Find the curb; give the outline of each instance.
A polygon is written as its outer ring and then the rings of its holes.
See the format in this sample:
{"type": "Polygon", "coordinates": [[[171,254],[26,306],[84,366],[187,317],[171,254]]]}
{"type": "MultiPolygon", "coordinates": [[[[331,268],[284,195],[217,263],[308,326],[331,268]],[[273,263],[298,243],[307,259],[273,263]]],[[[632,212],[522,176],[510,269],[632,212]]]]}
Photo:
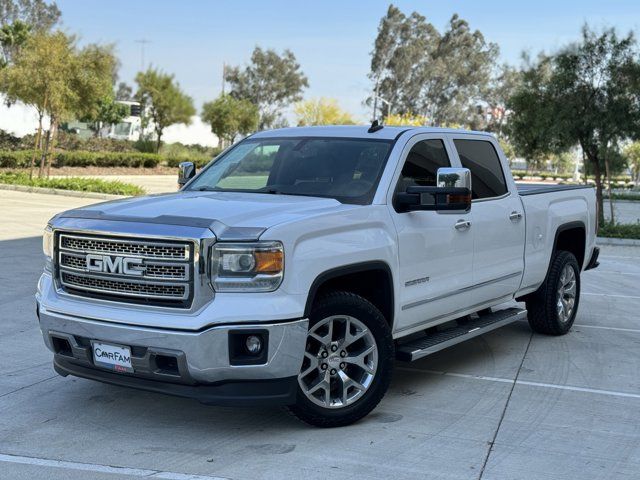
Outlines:
{"type": "Polygon", "coordinates": [[[600,237],[596,237],[596,245],[615,246],[640,246],[640,239],[626,239],[618,238],[600,237]]]}
{"type": "Polygon", "coordinates": [[[122,195],[105,194],[93,192],[88,192],[68,190],[49,188],[27,186],[8,184],[0,184],[0,190],[9,190],[22,192],[35,193],[48,194],[73,197],[99,199],[108,200],[126,198],[126,196],[122,195]]]}

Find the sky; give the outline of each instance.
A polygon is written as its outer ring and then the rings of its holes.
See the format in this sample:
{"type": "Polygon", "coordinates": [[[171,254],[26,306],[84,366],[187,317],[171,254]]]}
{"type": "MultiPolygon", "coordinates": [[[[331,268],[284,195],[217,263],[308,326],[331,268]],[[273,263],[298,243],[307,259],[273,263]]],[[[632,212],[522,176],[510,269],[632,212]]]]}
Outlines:
{"type": "MultiPolygon", "coordinates": [[[[174,74],[183,89],[193,98],[199,112],[203,102],[217,98],[221,90],[223,61],[230,65],[244,65],[255,46],[281,50],[288,48],[295,54],[311,85],[304,93],[305,98],[329,97],[337,99],[341,106],[363,122],[372,114],[362,103],[372,89],[367,77],[372,49],[379,22],[389,6],[388,1],[230,0],[221,1],[203,0],[56,0],[62,12],[62,28],[79,36],[81,42],[114,43],[121,63],[120,79],[132,84],[136,73],[141,69],[141,39],[147,40],[144,63],[174,74]]],[[[499,44],[501,61],[519,66],[521,53],[525,51],[535,54],[541,50],[551,51],[578,38],[581,26],[586,22],[597,27],[615,27],[621,32],[635,31],[640,34],[640,1],[603,0],[559,1],[538,0],[520,1],[423,1],[394,1],[405,14],[417,10],[442,32],[452,14],[457,13],[485,35],[486,40],[499,44]]]]}

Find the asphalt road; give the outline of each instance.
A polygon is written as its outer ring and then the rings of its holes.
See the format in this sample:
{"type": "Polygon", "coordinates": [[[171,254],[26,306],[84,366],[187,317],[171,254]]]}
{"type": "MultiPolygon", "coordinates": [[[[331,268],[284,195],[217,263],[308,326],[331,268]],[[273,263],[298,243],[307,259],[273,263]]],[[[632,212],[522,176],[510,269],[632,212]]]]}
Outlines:
{"type": "Polygon", "coordinates": [[[222,478],[238,480],[264,478],[412,479],[417,478],[467,479],[640,479],[640,247],[603,247],[600,269],[584,274],[582,299],[575,327],[568,335],[556,338],[532,335],[525,321],[511,325],[412,364],[398,363],[390,391],[376,410],[362,422],[346,428],[329,430],[309,428],[280,409],[241,409],[206,407],[193,401],[57,376],[51,368],[51,355],[43,345],[35,316],[33,295],[42,264],[40,233],[44,222],[58,210],[91,202],[85,199],[0,191],[0,424],[0,479],[130,479],[142,477],[182,480],[222,478]]]}

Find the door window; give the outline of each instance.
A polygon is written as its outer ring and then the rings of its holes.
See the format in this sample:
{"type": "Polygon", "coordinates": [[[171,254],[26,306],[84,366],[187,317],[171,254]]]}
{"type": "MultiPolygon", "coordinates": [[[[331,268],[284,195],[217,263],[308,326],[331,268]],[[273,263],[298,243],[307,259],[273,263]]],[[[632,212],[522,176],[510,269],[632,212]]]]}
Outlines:
{"type": "Polygon", "coordinates": [[[411,149],[404,163],[396,188],[396,192],[405,192],[408,186],[436,186],[437,169],[443,167],[450,167],[450,161],[445,148],[443,140],[439,139],[430,139],[417,142],[411,149]]]}
{"type": "Polygon", "coordinates": [[[470,170],[472,179],[472,199],[482,199],[502,196],[508,191],[504,174],[498,155],[492,143],[487,141],[455,139],[454,143],[460,159],[462,166],[470,170]]]}

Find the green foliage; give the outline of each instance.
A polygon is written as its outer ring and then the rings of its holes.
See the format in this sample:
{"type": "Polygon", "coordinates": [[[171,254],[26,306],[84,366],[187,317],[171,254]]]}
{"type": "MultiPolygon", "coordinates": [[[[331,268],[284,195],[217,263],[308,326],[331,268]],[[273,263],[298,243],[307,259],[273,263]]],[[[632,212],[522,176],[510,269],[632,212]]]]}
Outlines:
{"type": "Polygon", "coordinates": [[[239,67],[231,67],[226,70],[225,79],[231,86],[231,95],[238,99],[245,99],[257,106],[260,112],[259,129],[272,128],[279,123],[283,122],[281,111],[290,104],[302,100],[301,94],[304,88],[308,87],[308,80],[301,70],[293,53],[286,49],[282,55],[271,49],[266,50],[256,47],[252,54],[250,64],[243,69],[239,67]]]}
{"type": "Polygon", "coordinates": [[[170,167],[177,167],[182,161],[190,161],[196,164],[197,167],[200,168],[208,163],[223,150],[217,147],[206,147],[199,145],[184,145],[180,143],[174,143],[161,146],[160,154],[165,160],[166,165],[170,167]]]}
{"type": "Polygon", "coordinates": [[[616,224],[608,222],[600,224],[598,232],[598,237],[615,238],[640,239],[640,223],[630,224],[616,224]]]}
{"type": "Polygon", "coordinates": [[[173,75],[166,74],[150,67],[146,72],[139,72],[136,77],[138,87],[137,98],[144,110],[148,110],[152,121],[157,138],[156,152],[159,151],[162,135],[165,128],[171,125],[179,123],[190,124],[191,118],[196,112],[191,98],[181,91],[180,86],[175,80],[173,75]]]}
{"type": "MultiPolygon", "coordinates": [[[[426,116],[432,124],[439,125],[455,123],[468,124],[472,102],[481,98],[488,88],[498,49],[497,45],[486,42],[480,30],[472,31],[466,21],[453,14],[446,29],[442,34],[423,16],[414,11],[408,17],[392,4],[380,23],[372,54],[370,77],[374,84],[376,94],[391,103],[391,111],[400,114],[412,113],[426,116]]],[[[377,102],[375,96],[367,100],[369,104],[377,102]]]]}
{"type": "Polygon", "coordinates": [[[234,139],[239,135],[245,135],[255,131],[258,125],[259,117],[258,106],[245,99],[238,99],[230,95],[223,94],[215,100],[204,104],[201,116],[203,122],[208,123],[211,127],[211,131],[219,138],[229,144],[233,143],[234,139]]]}
{"type": "MultiPolygon", "coordinates": [[[[57,151],[52,154],[52,165],[54,168],[65,167],[87,167],[91,166],[100,167],[116,167],[153,168],[158,166],[162,162],[163,158],[159,155],[155,154],[132,152],[96,152],[74,151],[57,151]]],[[[22,151],[0,151],[0,168],[24,168],[28,167],[33,151],[24,150],[22,151]]]]}
{"type": "Polygon", "coordinates": [[[14,23],[18,21],[22,22],[30,26],[34,31],[45,31],[51,29],[60,19],[61,13],[55,2],[48,2],[44,0],[0,0],[0,24],[4,25],[14,23]]]}
{"type": "Polygon", "coordinates": [[[116,102],[112,95],[108,95],[98,100],[96,106],[97,108],[89,112],[86,116],[81,118],[81,121],[89,123],[91,129],[97,137],[101,129],[104,126],[113,125],[119,123],[128,115],[129,109],[127,105],[121,104],[116,102]]]}
{"type": "Polygon", "coordinates": [[[31,31],[31,26],[19,20],[17,20],[12,24],[3,25],[0,29],[0,51],[2,55],[0,55],[0,68],[1,68],[9,64],[19,54],[20,50],[27,40],[31,31]]]}
{"type": "Polygon", "coordinates": [[[329,98],[320,98],[300,102],[295,105],[294,109],[297,119],[297,126],[327,125],[353,125],[355,122],[350,114],[339,107],[337,100],[329,98]]]}
{"type": "Polygon", "coordinates": [[[595,177],[597,194],[602,223],[603,219],[602,184],[605,170],[615,173],[616,167],[622,163],[618,151],[618,144],[627,137],[637,137],[640,132],[640,111],[639,90],[640,64],[633,34],[620,38],[613,29],[597,34],[584,26],[581,41],[566,48],[557,54],[549,57],[543,56],[523,74],[523,83],[510,101],[511,115],[509,129],[518,149],[530,158],[568,151],[578,144],[584,152],[586,173],[592,173],[595,177]]]}
{"type": "Polygon", "coordinates": [[[29,175],[25,173],[9,172],[0,172],[0,183],[5,184],[19,185],[35,187],[60,189],[64,190],[88,192],[95,192],[108,194],[134,196],[139,195],[144,195],[145,191],[141,187],[134,185],[118,181],[107,181],[99,179],[74,177],[56,178],[29,178],[29,175]]]}
{"type": "Polygon", "coordinates": [[[624,149],[623,152],[627,165],[631,170],[633,174],[633,178],[636,183],[640,183],[640,141],[636,141],[627,145],[624,149]]]}

